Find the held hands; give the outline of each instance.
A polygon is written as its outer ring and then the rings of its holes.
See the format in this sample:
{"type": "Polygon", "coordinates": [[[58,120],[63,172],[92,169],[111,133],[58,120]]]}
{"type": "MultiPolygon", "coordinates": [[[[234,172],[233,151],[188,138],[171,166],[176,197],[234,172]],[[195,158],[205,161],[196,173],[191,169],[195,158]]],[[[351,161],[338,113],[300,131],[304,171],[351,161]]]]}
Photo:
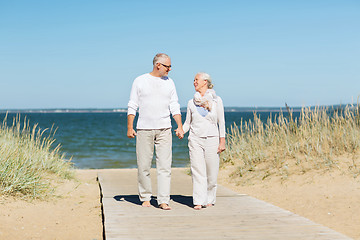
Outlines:
{"type": "Polygon", "coordinates": [[[225,149],[225,138],[221,137],[223,138],[220,138],[219,144],[217,152],[218,154],[224,151],[225,149]]]}
{"type": "Polygon", "coordinates": [[[179,127],[175,130],[176,136],[180,139],[182,139],[184,136],[184,132],[182,128],[183,127],[179,127]]]}
{"type": "Polygon", "coordinates": [[[134,138],[136,135],[136,133],[134,129],[132,128],[128,128],[127,135],[128,138],[134,138]]]}
{"type": "Polygon", "coordinates": [[[175,131],[176,135],[179,139],[182,139],[184,136],[183,126],[182,124],[181,115],[179,114],[174,115],[173,117],[176,122],[178,127],[175,131]]]}

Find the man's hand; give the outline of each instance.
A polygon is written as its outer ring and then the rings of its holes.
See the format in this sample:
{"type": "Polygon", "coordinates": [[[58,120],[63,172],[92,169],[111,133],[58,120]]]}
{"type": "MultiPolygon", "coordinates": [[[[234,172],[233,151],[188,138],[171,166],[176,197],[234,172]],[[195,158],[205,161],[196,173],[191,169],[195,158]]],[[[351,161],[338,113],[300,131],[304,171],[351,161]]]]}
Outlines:
{"type": "Polygon", "coordinates": [[[219,139],[219,144],[217,152],[218,154],[224,151],[225,149],[225,138],[223,137],[219,139]]]}
{"type": "Polygon", "coordinates": [[[179,114],[175,115],[173,117],[176,122],[178,127],[175,131],[176,135],[179,139],[182,139],[184,136],[183,126],[182,124],[181,115],[179,114]]]}
{"type": "Polygon", "coordinates": [[[127,134],[128,138],[133,138],[137,135],[136,134],[135,130],[131,128],[132,129],[128,129],[127,134]]]}
{"type": "Polygon", "coordinates": [[[183,127],[179,127],[175,130],[176,136],[180,139],[182,139],[184,136],[184,132],[182,128],[183,127]]]}
{"type": "Polygon", "coordinates": [[[136,115],[130,115],[132,114],[128,115],[127,120],[127,127],[128,131],[127,132],[127,137],[130,138],[134,138],[136,135],[136,133],[134,129],[133,128],[133,123],[135,116],[136,115]]]}

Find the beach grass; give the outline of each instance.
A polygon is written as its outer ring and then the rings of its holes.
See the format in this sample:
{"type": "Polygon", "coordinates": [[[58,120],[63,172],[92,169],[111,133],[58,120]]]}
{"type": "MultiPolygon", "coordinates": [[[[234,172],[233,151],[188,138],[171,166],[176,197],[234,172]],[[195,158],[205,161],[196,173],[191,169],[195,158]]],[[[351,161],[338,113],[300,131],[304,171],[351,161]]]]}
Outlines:
{"type": "Polygon", "coordinates": [[[221,163],[223,167],[231,165],[235,168],[231,176],[241,179],[248,180],[255,177],[264,179],[272,175],[279,175],[286,179],[291,174],[301,174],[314,169],[326,169],[338,168],[353,175],[356,178],[360,173],[360,113],[359,101],[356,105],[349,105],[337,108],[319,107],[312,108],[306,107],[301,108],[300,117],[293,117],[293,111],[288,107],[288,113],[286,117],[282,112],[268,118],[266,122],[262,122],[258,114],[254,111],[254,119],[247,121],[242,120],[239,126],[234,124],[228,129],[226,150],[221,156],[221,163]]]}
{"type": "Polygon", "coordinates": [[[31,126],[27,118],[21,119],[20,114],[13,118],[12,125],[8,125],[7,113],[0,128],[0,191],[2,195],[13,195],[34,198],[42,198],[52,192],[52,183],[56,178],[70,179],[74,177],[74,173],[72,164],[70,160],[65,159],[65,155],[60,153],[60,145],[53,147],[55,141],[54,136],[56,130],[52,129],[40,129],[37,124],[31,126]]]}

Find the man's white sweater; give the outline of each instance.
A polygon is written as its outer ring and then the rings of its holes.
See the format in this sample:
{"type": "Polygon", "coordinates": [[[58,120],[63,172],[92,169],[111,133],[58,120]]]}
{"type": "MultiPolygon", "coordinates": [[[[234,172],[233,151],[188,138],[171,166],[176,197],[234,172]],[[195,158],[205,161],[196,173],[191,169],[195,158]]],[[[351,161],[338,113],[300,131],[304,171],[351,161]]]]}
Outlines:
{"type": "Polygon", "coordinates": [[[171,127],[171,123],[170,114],[175,115],[180,114],[180,106],[178,102],[178,98],[173,80],[167,77],[155,77],[148,73],[136,78],[133,83],[130,95],[130,99],[128,105],[128,114],[136,115],[137,109],[139,113],[136,129],[163,129],[171,127]]]}

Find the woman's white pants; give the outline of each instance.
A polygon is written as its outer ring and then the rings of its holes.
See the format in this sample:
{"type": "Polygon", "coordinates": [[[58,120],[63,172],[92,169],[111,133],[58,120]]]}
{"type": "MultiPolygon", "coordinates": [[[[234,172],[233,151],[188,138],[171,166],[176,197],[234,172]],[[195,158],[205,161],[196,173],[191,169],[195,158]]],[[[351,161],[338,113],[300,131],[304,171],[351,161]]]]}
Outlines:
{"type": "Polygon", "coordinates": [[[191,166],[191,170],[193,185],[193,205],[200,205],[215,204],[216,200],[217,179],[218,175],[219,167],[219,155],[217,152],[219,144],[219,137],[208,137],[202,138],[192,135],[189,139],[188,143],[191,166]]]}

